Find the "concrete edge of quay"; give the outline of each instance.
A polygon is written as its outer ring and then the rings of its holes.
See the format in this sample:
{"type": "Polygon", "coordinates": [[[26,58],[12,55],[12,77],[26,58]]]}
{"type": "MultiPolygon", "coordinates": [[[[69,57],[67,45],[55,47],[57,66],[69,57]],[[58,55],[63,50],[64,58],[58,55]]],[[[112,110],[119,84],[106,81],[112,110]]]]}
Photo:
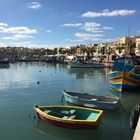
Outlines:
{"type": "Polygon", "coordinates": [[[140,140],[140,117],[139,115],[139,119],[134,133],[133,140],[140,140]]]}

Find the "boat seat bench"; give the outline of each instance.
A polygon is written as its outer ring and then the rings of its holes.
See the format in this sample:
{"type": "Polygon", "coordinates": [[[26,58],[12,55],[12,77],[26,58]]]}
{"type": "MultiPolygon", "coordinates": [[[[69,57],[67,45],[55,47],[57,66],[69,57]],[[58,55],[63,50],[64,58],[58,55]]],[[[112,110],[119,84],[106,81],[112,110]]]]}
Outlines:
{"type": "Polygon", "coordinates": [[[64,119],[68,119],[70,117],[68,116],[63,116],[64,119]]]}
{"type": "Polygon", "coordinates": [[[76,115],[71,115],[73,116],[63,116],[64,119],[75,119],[76,115]]]}
{"type": "Polygon", "coordinates": [[[47,111],[43,111],[48,114],[49,112],[50,114],[51,110],[45,110],[47,111]]]}
{"type": "Polygon", "coordinates": [[[71,114],[74,114],[76,110],[73,109],[69,111],[71,114]]]}
{"type": "Polygon", "coordinates": [[[97,116],[98,113],[91,113],[87,118],[87,120],[94,120],[97,116]]]}
{"type": "Polygon", "coordinates": [[[71,114],[71,116],[68,115],[64,115],[63,118],[66,119],[71,118],[75,118],[75,115],[72,114],[74,114],[76,110],[72,109],[69,111],[71,114]]]}

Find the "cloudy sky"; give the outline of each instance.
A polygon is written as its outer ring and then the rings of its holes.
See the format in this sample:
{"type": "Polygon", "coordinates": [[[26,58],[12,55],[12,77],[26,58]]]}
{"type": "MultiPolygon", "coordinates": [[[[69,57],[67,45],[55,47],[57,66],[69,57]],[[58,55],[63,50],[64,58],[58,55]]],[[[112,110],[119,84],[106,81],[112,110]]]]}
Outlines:
{"type": "Polygon", "coordinates": [[[51,49],[57,47],[65,47],[78,44],[97,43],[102,43],[112,41],[121,36],[128,36],[128,28],[130,25],[130,35],[140,35],[140,26],[139,22],[140,14],[140,0],[78,0],[34,0],[0,0],[0,46],[8,46],[6,45],[14,46],[19,46],[42,47],[49,48],[51,49]]]}

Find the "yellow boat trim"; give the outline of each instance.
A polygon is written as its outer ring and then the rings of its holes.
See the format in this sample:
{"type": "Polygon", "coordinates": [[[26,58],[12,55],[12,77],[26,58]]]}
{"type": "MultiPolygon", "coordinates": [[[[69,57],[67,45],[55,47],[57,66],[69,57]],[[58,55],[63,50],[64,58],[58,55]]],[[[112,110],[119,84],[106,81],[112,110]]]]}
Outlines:
{"type": "Polygon", "coordinates": [[[120,75],[120,74],[124,74],[123,73],[122,71],[111,71],[107,73],[110,74],[116,73],[120,75]]]}
{"type": "Polygon", "coordinates": [[[117,73],[117,71],[111,71],[109,72],[108,73],[108,74],[117,73]]]}
{"type": "Polygon", "coordinates": [[[120,82],[111,82],[114,84],[122,84],[122,81],[118,81],[120,82]]]}

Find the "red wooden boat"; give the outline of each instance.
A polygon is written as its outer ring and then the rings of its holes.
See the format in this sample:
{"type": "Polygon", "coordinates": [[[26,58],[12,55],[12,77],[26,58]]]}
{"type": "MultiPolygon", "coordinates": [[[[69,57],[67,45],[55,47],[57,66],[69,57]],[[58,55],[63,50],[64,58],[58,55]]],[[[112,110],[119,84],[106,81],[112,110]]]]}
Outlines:
{"type": "Polygon", "coordinates": [[[39,119],[47,122],[54,125],[67,128],[80,129],[91,129],[96,128],[98,127],[101,120],[101,115],[102,117],[103,111],[101,110],[88,108],[75,106],[40,106],[36,105],[34,108],[34,109],[36,112],[37,116],[39,119]]]}

